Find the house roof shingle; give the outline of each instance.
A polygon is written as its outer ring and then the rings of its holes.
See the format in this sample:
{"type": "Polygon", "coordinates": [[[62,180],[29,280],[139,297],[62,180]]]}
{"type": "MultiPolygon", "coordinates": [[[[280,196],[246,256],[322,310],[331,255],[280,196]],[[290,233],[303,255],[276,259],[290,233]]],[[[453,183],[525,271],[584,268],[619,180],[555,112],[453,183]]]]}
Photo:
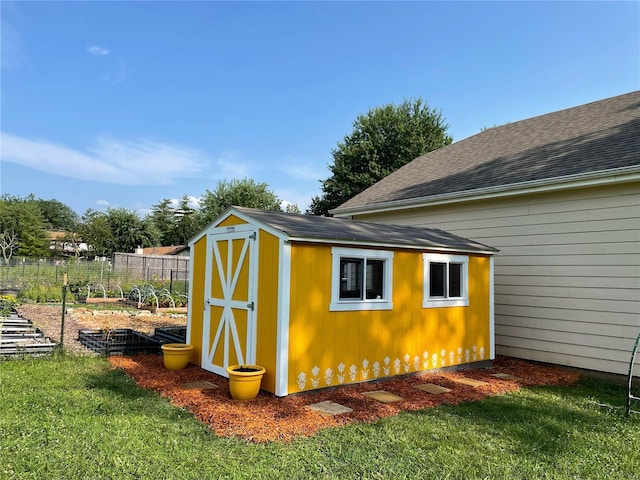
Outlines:
{"type": "Polygon", "coordinates": [[[241,207],[231,207],[241,213],[285,234],[292,240],[307,241],[316,241],[336,243],[355,243],[367,245],[381,245],[449,251],[476,252],[481,253],[496,253],[497,249],[447,232],[439,229],[355,221],[337,218],[306,215],[292,214],[241,207]]]}
{"type": "Polygon", "coordinates": [[[335,209],[336,214],[354,209],[398,202],[424,200],[441,195],[462,195],[481,189],[515,186],[529,182],[550,182],[559,178],[627,168],[640,170],[640,90],[630,93],[492,128],[417,158],[335,209]]]}
{"type": "Polygon", "coordinates": [[[180,245],[178,246],[168,246],[148,247],[143,249],[142,252],[143,255],[175,255],[180,252],[187,249],[189,247],[186,245],[180,245]]]}

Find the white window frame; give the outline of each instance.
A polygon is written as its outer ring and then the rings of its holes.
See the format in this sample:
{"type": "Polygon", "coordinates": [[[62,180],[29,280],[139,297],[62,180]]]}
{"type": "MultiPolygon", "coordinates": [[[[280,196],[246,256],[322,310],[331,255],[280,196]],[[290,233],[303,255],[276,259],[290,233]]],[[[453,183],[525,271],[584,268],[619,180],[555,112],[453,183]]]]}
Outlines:
{"type": "MultiPolygon", "coordinates": [[[[331,296],[330,311],[386,310],[390,310],[393,308],[392,299],[392,283],[393,261],[394,253],[390,251],[340,247],[332,247],[331,290],[331,296]],[[341,273],[340,264],[342,258],[349,258],[362,259],[366,263],[367,260],[375,260],[384,261],[383,274],[383,286],[385,294],[385,298],[377,299],[340,299],[340,287],[341,273]]],[[[366,267],[362,287],[366,293],[366,267]]]]}
{"type": "Polygon", "coordinates": [[[424,275],[423,308],[453,307],[460,306],[469,306],[468,291],[468,267],[469,257],[464,255],[452,255],[444,254],[424,253],[423,256],[424,269],[423,267],[424,275]],[[445,282],[445,293],[444,297],[430,297],[430,264],[433,263],[442,263],[446,264],[447,279],[445,282]],[[458,297],[449,297],[448,292],[449,284],[448,280],[449,266],[450,263],[457,264],[461,264],[461,295],[458,297]]]}

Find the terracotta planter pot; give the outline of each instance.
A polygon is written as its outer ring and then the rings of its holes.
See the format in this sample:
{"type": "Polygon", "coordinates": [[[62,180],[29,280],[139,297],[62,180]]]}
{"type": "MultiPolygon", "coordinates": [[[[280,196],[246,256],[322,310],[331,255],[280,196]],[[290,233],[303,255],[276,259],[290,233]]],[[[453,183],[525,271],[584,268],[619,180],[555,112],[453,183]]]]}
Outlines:
{"type": "Polygon", "coordinates": [[[229,382],[230,392],[233,399],[243,401],[254,399],[258,395],[260,388],[262,379],[265,372],[265,368],[257,365],[233,365],[226,368],[229,376],[229,382]]]}
{"type": "Polygon", "coordinates": [[[180,343],[170,343],[161,346],[163,354],[164,367],[169,370],[177,370],[185,368],[189,362],[193,348],[192,345],[180,343]]]}

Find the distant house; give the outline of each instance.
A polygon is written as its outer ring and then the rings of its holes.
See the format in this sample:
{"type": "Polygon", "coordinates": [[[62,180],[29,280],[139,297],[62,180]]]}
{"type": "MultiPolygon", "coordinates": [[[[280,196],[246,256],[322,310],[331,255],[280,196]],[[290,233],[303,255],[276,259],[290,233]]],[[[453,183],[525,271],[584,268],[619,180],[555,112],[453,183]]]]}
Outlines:
{"type": "Polygon", "coordinates": [[[172,255],[189,256],[189,245],[180,245],[178,246],[167,246],[149,247],[141,249],[136,249],[135,253],[145,255],[172,255]]]}
{"type": "Polygon", "coordinates": [[[626,375],[633,341],[640,330],[640,90],[615,97],[489,129],[479,134],[421,156],[332,211],[336,217],[416,226],[435,227],[500,249],[495,261],[495,292],[496,352],[500,354],[626,375]]]}
{"type": "Polygon", "coordinates": [[[49,231],[48,233],[50,241],[49,250],[58,252],[63,255],[84,255],[88,250],[88,246],[80,237],[77,233],[73,233],[62,231],[49,231]]]}

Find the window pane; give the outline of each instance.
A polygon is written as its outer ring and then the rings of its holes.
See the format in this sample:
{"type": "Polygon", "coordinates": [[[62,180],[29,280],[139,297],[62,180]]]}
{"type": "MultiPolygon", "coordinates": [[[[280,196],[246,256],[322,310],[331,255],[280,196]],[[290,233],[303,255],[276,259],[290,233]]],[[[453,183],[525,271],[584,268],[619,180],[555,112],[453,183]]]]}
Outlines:
{"type": "Polygon", "coordinates": [[[461,287],[462,269],[462,264],[451,263],[449,266],[449,297],[461,297],[462,295],[461,287]]]}
{"type": "Polygon", "coordinates": [[[445,297],[445,280],[446,272],[445,274],[446,263],[441,263],[431,262],[429,265],[430,270],[429,287],[429,297],[445,297]]]}
{"type": "Polygon", "coordinates": [[[385,261],[381,260],[367,260],[366,271],[367,269],[366,284],[366,299],[384,299],[384,267],[385,261]]]}
{"type": "Polygon", "coordinates": [[[340,290],[339,299],[362,299],[363,261],[362,259],[358,259],[342,258],[340,261],[340,290]]]}

